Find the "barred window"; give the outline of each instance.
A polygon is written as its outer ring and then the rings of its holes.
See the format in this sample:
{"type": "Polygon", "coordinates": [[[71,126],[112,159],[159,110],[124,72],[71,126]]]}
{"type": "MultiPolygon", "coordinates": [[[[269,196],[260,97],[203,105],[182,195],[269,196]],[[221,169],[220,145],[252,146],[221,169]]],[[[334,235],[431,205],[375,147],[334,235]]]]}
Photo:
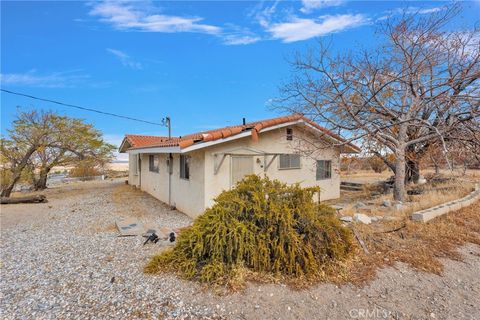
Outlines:
{"type": "Polygon", "coordinates": [[[189,180],[189,165],[190,157],[185,155],[180,155],[180,178],[184,179],[189,180]]]}
{"type": "Polygon", "coordinates": [[[158,173],[159,171],[159,155],[149,155],[149,170],[150,172],[154,172],[158,173]]]}
{"type": "Polygon", "coordinates": [[[331,160],[319,160],[317,161],[316,180],[320,180],[331,179],[331,160]]]}
{"type": "Polygon", "coordinates": [[[293,140],[293,129],[289,128],[287,128],[286,131],[286,140],[290,140],[289,141],[293,140]]]}
{"type": "Polygon", "coordinates": [[[300,162],[300,155],[298,154],[283,154],[279,155],[279,169],[298,169],[301,167],[300,162]]]}

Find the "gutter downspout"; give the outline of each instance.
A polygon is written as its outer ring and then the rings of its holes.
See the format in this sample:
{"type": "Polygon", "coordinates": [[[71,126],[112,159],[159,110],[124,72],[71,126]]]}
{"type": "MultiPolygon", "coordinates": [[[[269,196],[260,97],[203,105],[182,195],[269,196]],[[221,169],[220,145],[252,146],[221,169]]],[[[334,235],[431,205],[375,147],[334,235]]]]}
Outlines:
{"type": "MultiPolygon", "coordinates": [[[[173,157],[172,153],[169,153],[168,170],[168,205],[170,209],[172,208],[171,201],[171,187],[172,179],[171,179],[173,172],[173,157]]],[[[171,124],[170,117],[166,117],[164,120],[165,125],[168,127],[168,135],[169,141],[171,138],[171,124]]]]}
{"type": "Polygon", "coordinates": [[[168,172],[169,170],[168,181],[168,205],[171,209],[171,180],[173,168],[173,157],[171,152],[169,155],[169,159],[168,163],[169,165],[168,172]]]}

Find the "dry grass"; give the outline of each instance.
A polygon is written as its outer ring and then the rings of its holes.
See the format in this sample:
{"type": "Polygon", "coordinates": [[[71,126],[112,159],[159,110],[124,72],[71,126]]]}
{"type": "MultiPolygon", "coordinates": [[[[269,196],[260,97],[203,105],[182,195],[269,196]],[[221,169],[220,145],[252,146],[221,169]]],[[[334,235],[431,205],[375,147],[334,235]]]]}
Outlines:
{"type": "Polygon", "coordinates": [[[372,170],[356,170],[349,173],[342,171],[339,175],[343,178],[357,177],[362,178],[381,178],[385,179],[388,178],[394,174],[389,170],[385,170],[381,173],[377,173],[372,170]]]}
{"type": "Polygon", "coordinates": [[[374,278],[377,270],[386,266],[390,266],[397,262],[403,262],[416,269],[437,274],[442,274],[443,266],[439,258],[446,258],[458,260],[460,257],[457,251],[458,247],[467,243],[472,243],[480,245],[480,201],[470,206],[435,219],[428,223],[420,223],[407,220],[380,225],[354,225],[371,253],[367,254],[358,246],[356,258],[351,264],[348,271],[348,282],[359,284],[365,283],[374,278]],[[391,233],[387,231],[400,229],[391,233]]]}
{"type": "Polygon", "coordinates": [[[147,214],[141,205],[128,206],[128,211],[125,210],[125,203],[130,203],[128,204],[137,203],[141,199],[144,194],[142,191],[131,186],[123,184],[116,187],[112,194],[112,201],[117,207],[119,211],[129,216],[140,218],[144,217],[147,214]]]}
{"type": "Polygon", "coordinates": [[[413,212],[429,208],[451,201],[464,197],[474,190],[474,183],[466,181],[451,181],[449,182],[436,185],[434,189],[427,190],[418,195],[411,195],[407,196],[407,202],[402,210],[396,210],[393,208],[385,208],[380,206],[384,200],[389,200],[393,201],[393,197],[391,194],[379,196],[372,201],[379,207],[375,211],[376,215],[383,216],[387,215],[391,216],[404,217],[410,216],[413,212]]]}

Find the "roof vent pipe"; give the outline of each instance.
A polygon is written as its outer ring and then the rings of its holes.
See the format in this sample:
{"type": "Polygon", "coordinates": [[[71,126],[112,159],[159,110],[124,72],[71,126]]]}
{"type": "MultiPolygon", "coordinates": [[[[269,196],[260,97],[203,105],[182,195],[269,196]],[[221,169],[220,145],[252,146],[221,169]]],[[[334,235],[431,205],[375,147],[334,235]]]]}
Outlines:
{"type": "Polygon", "coordinates": [[[246,123],[246,118],[242,118],[244,119],[242,121],[244,126],[246,123]]]}

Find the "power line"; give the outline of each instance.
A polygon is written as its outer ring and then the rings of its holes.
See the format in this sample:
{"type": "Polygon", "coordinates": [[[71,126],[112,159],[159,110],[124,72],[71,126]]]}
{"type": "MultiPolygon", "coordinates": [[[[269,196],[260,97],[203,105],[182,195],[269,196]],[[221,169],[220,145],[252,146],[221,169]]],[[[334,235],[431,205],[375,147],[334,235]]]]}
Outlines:
{"type": "Polygon", "coordinates": [[[164,126],[163,124],[135,118],[127,116],[102,111],[91,108],[84,107],[76,105],[70,104],[48,99],[37,97],[31,95],[12,91],[0,88],[1,91],[11,94],[25,97],[41,101],[48,102],[68,107],[75,108],[88,111],[120,118],[134,121],[141,122],[153,125],[164,126]]]}

